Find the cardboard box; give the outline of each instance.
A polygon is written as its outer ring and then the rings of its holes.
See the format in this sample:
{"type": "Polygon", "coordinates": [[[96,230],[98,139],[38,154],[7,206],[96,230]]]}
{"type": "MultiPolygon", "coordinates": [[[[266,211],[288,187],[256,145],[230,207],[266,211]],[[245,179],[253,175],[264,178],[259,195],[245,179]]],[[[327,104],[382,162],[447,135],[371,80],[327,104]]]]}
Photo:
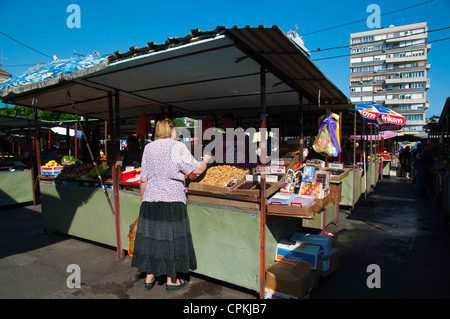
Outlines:
{"type": "Polygon", "coordinates": [[[298,244],[307,244],[316,245],[320,246],[323,251],[324,251],[324,256],[328,254],[331,248],[331,237],[329,236],[323,235],[319,235],[306,233],[302,233],[298,232],[299,233],[294,233],[289,239],[290,241],[294,241],[298,244]]]}
{"type": "Polygon", "coordinates": [[[305,265],[306,264],[301,263],[294,265],[281,262],[277,262],[266,270],[265,297],[268,299],[298,299],[307,297],[310,291],[316,284],[318,279],[310,268],[305,265]]]}
{"type": "Polygon", "coordinates": [[[318,245],[304,244],[299,244],[293,241],[285,240],[282,239],[277,245],[276,252],[276,261],[279,261],[292,264],[296,264],[303,263],[312,269],[320,269],[322,264],[323,253],[324,253],[318,245]]]}
{"type": "Polygon", "coordinates": [[[323,259],[322,268],[320,272],[320,277],[325,277],[329,275],[336,270],[339,266],[339,250],[336,248],[331,248],[331,249],[327,255],[324,255],[323,259]]]}

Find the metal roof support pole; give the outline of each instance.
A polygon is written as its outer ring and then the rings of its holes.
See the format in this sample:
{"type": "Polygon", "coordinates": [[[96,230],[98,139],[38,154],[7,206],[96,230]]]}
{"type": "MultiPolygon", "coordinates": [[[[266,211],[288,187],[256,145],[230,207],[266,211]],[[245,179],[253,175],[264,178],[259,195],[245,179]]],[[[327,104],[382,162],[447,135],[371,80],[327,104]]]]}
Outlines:
{"type": "MultiPolygon", "coordinates": [[[[40,130],[38,118],[38,111],[35,105],[34,104],[35,99],[33,97],[33,114],[35,130],[35,150],[37,163],[36,168],[37,172],[34,172],[34,165],[32,165],[32,171],[31,171],[33,182],[33,205],[35,205],[36,201],[36,197],[35,199],[36,193],[36,182],[35,175],[38,181],[41,174],[41,163],[40,142],[40,130]]],[[[40,186],[40,182],[38,182],[39,192],[39,194],[41,189],[40,186]]],[[[47,231],[45,227],[44,228],[44,233],[48,232],[47,231]]]]}
{"type": "Polygon", "coordinates": [[[299,156],[299,162],[301,166],[303,163],[303,158],[304,140],[304,129],[303,127],[304,123],[303,104],[303,98],[302,94],[299,93],[299,131],[300,135],[299,156]]]}
{"type": "Polygon", "coordinates": [[[79,123],[75,122],[74,131],[75,132],[74,135],[74,156],[76,160],[78,157],[78,153],[77,148],[78,150],[77,136],[78,124],[79,123]]]}
{"type": "Polygon", "coordinates": [[[38,111],[34,103],[35,99],[33,97],[33,106],[32,111],[33,109],[33,115],[35,130],[35,150],[37,162],[37,176],[41,175],[41,163],[40,134],[40,129],[38,119],[38,111]]]}
{"type": "MultiPolygon", "coordinates": [[[[357,173],[356,166],[356,140],[357,128],[356,124],[357,120],[357,111],[356,106],[355,104],[354,117],[354,128],[353,151],[353,185],[352,190],[353,188],[352,199],[352,211],[354,211],[355,201],[355,196],[356,178],[356,171],[357,173]]],[[[358,172],[359,174],[359,169],[358,172]]]]}
{"type": "MultiPolygon", "coordinates": [[[[260,202],[260,298],[264,300],[265,294],[265,265],[266,235],[265,231],[266,223],[266,198],[265,194],[266,184],[266,178],[264,170],[262,168],[261,173],[260,202]]],[[[264,166],[267,153],[266,146],[266,114],[266,70],[264,66],[261,66],[260,71],[260,94],[261,116],[261,130],[260,128],[261,135],[260,140],[261,158],[263,159],[261,162],[261,166],[264,166]]]]}
{"type": "Polygon", "coordinates": [[[119,259],[124,259],[124,254],[122,249],[121,232],[120,217],[119,194],[119,183],[117,174],[116,159],[116,140],[114,127],[113,108],[113,101],[112,92],[108,92],[108,102],[110,125],[109,131],[110,131],[112,167],[111,166],[113,185],[113,192],[114,214],[114,221],[115,227],[116,243],[117,255],[119,259]]]}
{"type": "Polygon", "coordinates": [[[115,136],[117,140],[116,149],[118,151],[120,151],[120,108],[120,104],[119,97],[120,99],[119,90],[115,90],[115,95],[114,93],[115,99],[115,104],[114,102],[115,110],[115,125],[116,129],[115,132],[115,136]]]}
{"type": "Polygon", "coordinates": [[[106,157],[108,153],[107,146],[108,136],[108,132],[107,127],[108,129],[107,122],[106,120],[104,123],[104,154],[106,157]]]}

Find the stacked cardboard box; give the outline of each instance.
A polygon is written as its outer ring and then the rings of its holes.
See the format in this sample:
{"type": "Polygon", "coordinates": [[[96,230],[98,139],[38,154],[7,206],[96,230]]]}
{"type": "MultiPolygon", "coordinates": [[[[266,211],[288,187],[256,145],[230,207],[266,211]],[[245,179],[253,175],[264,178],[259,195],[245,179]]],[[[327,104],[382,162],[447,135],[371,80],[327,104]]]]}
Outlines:
{"type": "Polygon", "coordinates": [[[292,264],[281,262],[277,262],[269,268],[266,273],[265,298],[268,299],[300,299],[307,298],[310,292],[317,284],[319,278],[318,273],[320,272],[311,270],[310,268],[303,263],[292,264]]]}
{"type": "Polygon", "coordinates": [[[337,248],[333,247],[331,237],[323,235],[319,235],[303,233],[296,233],[287,240],[283,239],[277,244],[276,254],[275,258],[277,262],[266,271],[266,288],[265,295],[267,299],[294,298],[306,298],[313,287],[317,285],[319,277],[324,277],[329,275],[336,270],[339,264],[339,252],[337,248]]]}

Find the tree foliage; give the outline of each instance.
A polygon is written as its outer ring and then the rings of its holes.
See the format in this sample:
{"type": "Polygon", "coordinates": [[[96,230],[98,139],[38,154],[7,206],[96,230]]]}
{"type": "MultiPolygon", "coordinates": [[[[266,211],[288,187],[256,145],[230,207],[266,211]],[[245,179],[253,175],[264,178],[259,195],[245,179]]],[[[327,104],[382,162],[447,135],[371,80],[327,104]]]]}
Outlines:
{"type": "MultiPolygon", "coordinates": [[[[4,115],[14,117],[18,117],[22,118],[33,119],[33,111],[31,107],[21,106],[16,106],[12,107],[0,108],[0,115],[4,115]]],[[[38,109],[38,120],[54,121],[75,120],[76,116],[75,115],[57,112],[51,111],[46,111],[38,109]]]]}

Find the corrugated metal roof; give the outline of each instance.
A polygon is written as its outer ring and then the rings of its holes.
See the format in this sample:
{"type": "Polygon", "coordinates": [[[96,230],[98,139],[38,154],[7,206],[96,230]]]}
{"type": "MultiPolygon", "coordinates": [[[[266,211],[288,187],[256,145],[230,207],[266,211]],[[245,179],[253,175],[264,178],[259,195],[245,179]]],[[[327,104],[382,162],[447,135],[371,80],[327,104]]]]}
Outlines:
{"type": "Polygon", "coordinates": [[[34,103],[39,108],[77,114],[109,120],[108,92],[119,93],[118,102],[122,124],[128,119],[134,120],[145,110],[149,116],[160,114],[162,107],[173,112],[173,116],[184,116],[199,117],[209,114],[217,114],[229,109],[248,117],[252,115],[257,119],[260,112],[260,74],[261,66],[266,67],[267,97],[267,112],[280,120],[299,113],[299,95],[309,101],[308,110],[316,109],[320,99],[321,109],[341,107],[347,108],[347,98],[320,70],[297,44],[286,36],[277,26],[269,28],[261,27],[229,28],[219,27],[211,31],[192,30],[187,36],[180,38],[176,37],[168,38],[164,44],[149,43],[143,48],[133,47],[126,53],[116,52],[107,58],[107,62],[94,70],[87,70],[78,76],[64,77],[47,85],[39,83],[15,92],[10,92],[2,98],[11,103],[30,106],[34,103]]]}

